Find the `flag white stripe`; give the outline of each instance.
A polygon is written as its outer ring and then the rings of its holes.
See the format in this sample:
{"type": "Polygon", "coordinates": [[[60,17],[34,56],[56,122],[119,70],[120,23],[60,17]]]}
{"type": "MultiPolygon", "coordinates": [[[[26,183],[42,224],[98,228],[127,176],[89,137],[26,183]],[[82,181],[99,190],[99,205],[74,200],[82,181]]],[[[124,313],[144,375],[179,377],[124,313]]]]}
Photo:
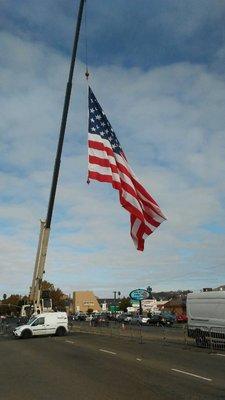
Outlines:
{"type": "MultiPolygon", "coordinates": [[[[106,140],[102,138],[98,135],[92,134],[89,133],[89,140],[93,141],[94,142],[103,143],[104,146],[109,149],[113,151],[113,150],[108,140],[106,140]]],[[[123,157],[116,153],[114,153],[115,157],[116,160],[127,168],[128,172],[133,176],[135,177],[134,173],[133,172],[127,162],[123,157]]],[[[109,157],[108,154],[107,157],[109,157]]],[[[91,147],[90,145],[89,148],[91,147]]],[[[137,179],[136,177],[135,179],[137,179]]]]}
{"type": "MultiPolygon", "coordinates": [[[[129,203],[133,206],[139,211],[143,214],[142,209],[137,199],[131,195],[131,194],[126,191],[122,190],[122,197],[129,203]]],[[[144,216],[143,217],[144,219],[144,216]]]]}
{"type": "Polygon", "coordinates": [[[95,172],[99,173],[103,175],[107,175],[112,177],[114,181],[121,183],[120,177],[119,174],[115,173],[114,174],[110,168],[111,167],[103,167],[96,164],[90,164],[89,162],[89,171],[95,172]]]}
{"type": "MultiPolygon", "coordinates": [[[[89,170],[100,173],[104,175],[108,175],[112,176],[113,180],[117,181],[118,182],[125,181],[136,193],[136,190],[131,180],[126,175],[119,171],[118,175],[112,171],[110,167],[103,167],[97,164],[92,164],[91,162],[89,170]]],[[[143,207],[147,214],[151,216],[156,222],[161,222],[163,219],[150,208],[147,208],[144,204],[143,207]]],[[[104,151],[97,150],[92,152],[95,156],[102,159],[106,159],[104,151]]],[[[140,206],[138,200],[134,201],[130,203],[135,206],[142,212],[142,210],[140,206]],[[138,208],[137,206],[138,203],[138,208]]],[[[150,224],[149,222],[145,220],[145,224],[153,231],[156,227],[150,224]]],[[[137,194],[139,194],[142,199],[145,199],[145,201],[151,204],[153,204],[138,191],[137,190],[137,194]]],[[[124,191],[123,193],[123,197],[128,201],[129,201],[128,197],[128,193],[124,191]],[[124,194],[127,193],[126,195],[124,194]]],[[[133,196],[131,197],[135,199],[133,196]]],[[[96,149],[91,149],[94,150],[96,149]]]]}
{"type": "Polygon", "coordinates": [[[145,218],[145,224],[149,229],[150,227],[151,231],[153,231],[157,228],[153,225],[151,225],[145,218]]]}
{"type": "MultiPolygon", "coordinates": [[[[160,216],[155,212],[154,211],[152,208],[148,207],[144,204],[143,203],[143,208],[146,213],[153,218],[156,222],[160,223],[164,221],[166,219],[160,216]]],[[[154,208],[154,204],[153,204],[149,202],[150,203],[154,208]]]]}
{"type": "MultiPolygon", "coordinates": [[[[91,151],[92,149],[91,153],[89,150],[89,154],[93,156],[95,156],[101,159],[106,160],[108,159],[110,163],[118,168],[118,173],[122,181],[123,181],[126,183],[136,192],[136,190],[131,179],[125,174],[121,171],[119,170],[118,165],[117,165],[115,160],[112,156],[108,156],[104,151],[98,150],[92,148],[91,151]]],[[[99,165],[97,164],[93,164],[95,163],[91,162],[90,165],[99,165]]],[[[111,167],[106,167],[98,166],[101,168],[109,168],[111,167]]],[[[110,174],[111,176],[112,172],[110,169],[110,174]]],[[[105,174],[105,172],[102,173],[105,174]]]]}
{"type": "Polygon", "coordinates": [[[161,222],[165,220],[166,218],[163,214],[160,208],[156,204],[152,202],[148,199],[138,190],[137,189],[137,193],[142,200],[150,204],[155,208],[156,212],[158,211],[160,213],[156,215],[161,219],[157,222],[161,222]]]}
{"type": "MultiPolygon", "coordinates": [[[[108,158],[113,165],[115,165],[115,159],[121,164],[127,169],[129,174],[134,177],[135,180],[142,186],[141,184],[136,177],[136,176],[124,158],[119,155],[115,153],[115,158],[111,156],[107,155],[107,153],[96,149],[91,149],[95,151],[91,154],[94,155],[98,156],[97,153],[99,154],[100,158],[108,158]]],[[[158,205],[152,202],[147,198],[138,190],[134,189],[140,197],[146,202],[150,204],[154,207],[156,212],[152,210],[150,211],[154,214],[152,215],[155,220],[160,223],[164,221],[166,219],[158,205]],[[159,214],[156,213],[158,212],[159,214]]],[[[98,135],[92,134],[89,133],[90,140],[95,141],[99,143],[103,143],[104,145],[105,146],[112,150],[109,141],[102,138],[98,135]]],[[[132,181],[128,178],[126,174],[123,174],[125,182],[127,183],[134,188],[132,181]],[[129,181],[127,181],[125,177],[127,177],[129,181]]],[[[150,212],[146,210],[146,212],[148,212],[149,213],[150,212]]]]}
{"type": "Polygon", "coordinates": [[[114,157],[112,156],[107,155],[106,151],[102,150],[100,150],[89,147],[89,155],[97,157],[103,159],[108,159],[110,163],[111,164],[116,166],[116,161],[114,157]]]}
{"type": "Polygon", "coordinates": [[[136,235],[141,224],[141,221],[137,218],[136,218],[133,224],[132,229],[132,235],[136,237],[136,235]]]}

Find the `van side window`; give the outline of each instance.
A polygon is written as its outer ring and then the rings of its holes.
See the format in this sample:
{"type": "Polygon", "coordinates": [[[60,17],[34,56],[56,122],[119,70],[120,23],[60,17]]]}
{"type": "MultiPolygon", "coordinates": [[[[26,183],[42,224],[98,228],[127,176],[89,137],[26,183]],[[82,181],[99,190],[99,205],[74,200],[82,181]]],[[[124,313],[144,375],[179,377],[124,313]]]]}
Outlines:
{"type": "Polygon", "coordinates": [[[32,326],[43,325],[44,325],[45,319],[44,317],[41,317],[36,320],[34,322],[32,325],[32,326]]]}

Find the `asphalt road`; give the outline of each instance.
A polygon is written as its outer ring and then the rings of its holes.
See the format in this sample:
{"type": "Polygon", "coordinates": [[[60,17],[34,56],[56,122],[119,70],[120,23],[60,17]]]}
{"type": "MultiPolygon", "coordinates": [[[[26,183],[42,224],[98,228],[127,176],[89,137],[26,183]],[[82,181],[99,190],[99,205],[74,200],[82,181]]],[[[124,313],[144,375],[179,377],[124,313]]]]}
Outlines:
{"type": "Polygon", "coordinates": [[[0,335],[0,399],[9,400],[72,400],[123,400],[128,399],[139,400],[170,400],[179,399],[192,400],[225,399],[225,354],[210,354],[205,350],[194,348],[186,350],[175,344],[165,344],[153,342],[147,342],[142,344],[123,338],[116,338],[80,333],[75,333],[62,338],[50,337],[33,338],[28,340],[17,340],[9,336],[0,335]]]}

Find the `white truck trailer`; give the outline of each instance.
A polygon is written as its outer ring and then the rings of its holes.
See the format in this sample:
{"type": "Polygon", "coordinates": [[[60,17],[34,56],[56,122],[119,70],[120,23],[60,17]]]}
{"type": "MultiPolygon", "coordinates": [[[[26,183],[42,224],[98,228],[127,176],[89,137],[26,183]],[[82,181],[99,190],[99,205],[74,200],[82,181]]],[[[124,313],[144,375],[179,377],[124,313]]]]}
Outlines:
{"type": "Polygon", "coordinates": [[[212,338],[216,338],[220,339],[225,340],[225,291],[205,291],[207,292],[193,293],[188,294],[187,299],[188,332],[188,336],[195,338],[196,344],[202,346],[206,345],[208,340],[212,340],[212,338]]]}

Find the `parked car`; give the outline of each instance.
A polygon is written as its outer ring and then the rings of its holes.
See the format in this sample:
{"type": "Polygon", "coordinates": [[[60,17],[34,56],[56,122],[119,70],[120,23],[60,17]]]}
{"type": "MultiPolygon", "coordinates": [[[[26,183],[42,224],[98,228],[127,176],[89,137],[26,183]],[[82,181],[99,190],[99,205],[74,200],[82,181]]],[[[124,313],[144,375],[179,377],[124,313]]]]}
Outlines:
{"type": "Polygon", "coordinates": [[[74,321],[75,319],[75,315],[74,314],[70,314],[69,316],[68,314],[68,320],[70,321],[74,321]]]}
{"type": "Polygon", "coordinates": [[[89,314],[91,315],[87,315],[85,318],[85,321],[89,321],[87,322],[93,321],[91,320],[95,317],[94,316],[93,314],[89,314]]]}
{"type": "Polygon", "coordinates": [[[151,315],[148,319],[148,325],[151,325],[162,326],[163,324],[161,315],[157,314],[155,314],[151,315]]]}
{"type": "Polygon", "coordinates": [[[144,325],[149,325],[149,322],[150,318],[145,316],[140,316],[140,319],[141,323],[139,324],[144,325]]]}
{"type": "Polygon", "coordinates": [[[166,311],[161,313],[161,321],[163,325],[167,325],[170,326],[174,324],[175,321],[176,323],[176,315],[170,312],[169,312],[166,311]]]}
{"type": "Polygon", "coordinates": [[[130,314],[126,314],[123,319],[123,322],[126,323],[130,323],[132,320],[133,316],[130,314]]]}
{"type": "Polygon", "coordinates": [[[136,316],[132,316],[130,321],[129,322],[130,324],[135,325],[141,325],[142,323],[142,317],[138,315],[134,315],[136,316]]]}
{"type": "Polygon", "coordinates": [[[109,325],[109,321],[107,317],[103,315],[95,315],[97,316],[93,316],[91,321],[91,325],[94,326],[107,326],[109,325]]]}
{"type": "Polygon", "coordinates": [[[127,323],[131,320],[132,316],[132,315],[127,313],[124,313],[116,315],[116,321],[121,322],[123,322],[127,323]]]}
{"type": "Polygon", "coordinates": [[[84,313],[77,313],[79,314],[75,314],[75,320],[78,321],[85,321],[86,319],[86,314],[84,313]]]}
{"type": "Polygon", "coordinates": [[[178,316],[177,314],[176,321],[176,322],[181,323],[186,323],[188,320],[188,318],[186,314],[179,314],[178,316]]]}

